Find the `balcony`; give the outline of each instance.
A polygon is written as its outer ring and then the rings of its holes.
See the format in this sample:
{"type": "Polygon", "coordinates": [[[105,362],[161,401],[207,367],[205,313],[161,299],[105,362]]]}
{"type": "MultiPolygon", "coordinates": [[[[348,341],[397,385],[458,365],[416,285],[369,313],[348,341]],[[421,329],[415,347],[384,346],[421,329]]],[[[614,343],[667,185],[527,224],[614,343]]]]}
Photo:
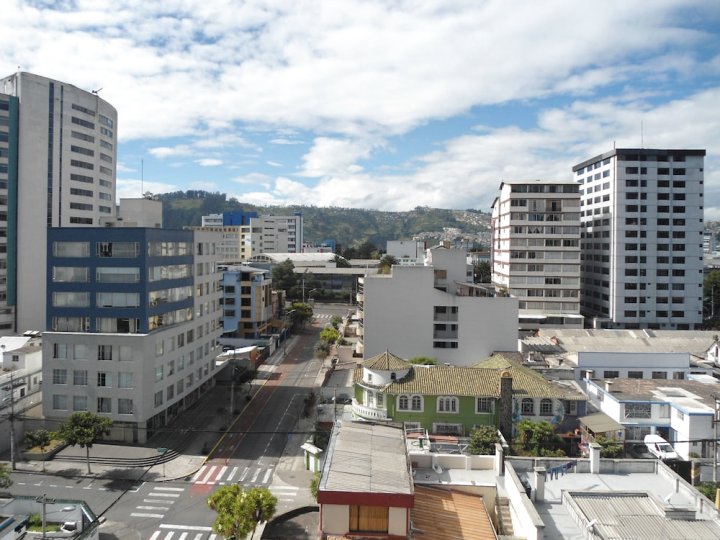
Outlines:
{"type": "Polygon", "coordinates": [[[359,303],[363,303],[364,301],[364,294],[362,293],[357,293],[356,296],[356,301],[359,303]]]}
{"type": "Polygon", "coordinates": [[[353,399],[352,404],[352,408],[353,414],[361,418],[368,420],[376,420],[385,421],[389,420],[386,410],[383,410],[365,406],[357,402],[357,400],[353,399]]]}

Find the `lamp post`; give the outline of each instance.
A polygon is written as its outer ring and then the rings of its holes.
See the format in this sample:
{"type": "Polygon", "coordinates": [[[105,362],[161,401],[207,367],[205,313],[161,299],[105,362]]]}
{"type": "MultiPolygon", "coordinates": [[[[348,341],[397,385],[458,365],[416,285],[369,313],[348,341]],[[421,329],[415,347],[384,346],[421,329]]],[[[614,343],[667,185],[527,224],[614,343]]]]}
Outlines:
{"type": "Polygon", "coordinates": [[[42,504],[42,539],[45,540],[46,538],[46,503],[54,504],[56,502],[55,499],[47,498],[46,494],[43,495],[35,499],[37,503],[38,502],[42,504]]]}
{"type": "Polygon", "coordinates": [[[286,312],[284,316],[285,322],[285,328],[284,347],[283,358],[287,357],[287,342],[289,338],[289,326],[288,322],[290,318],[290,315],[296,312],[296,309],[293,309],[286,312]]]}
{"type": "Polygon", "coordinates": [[[312,294],[312,293],[319,290],[318,288],[313,288],[315,289],[311,289],[308,293],[308,298],[309,302],[313,303],[312,294]]]}
{"type": "Polygon", "coordinates": [[[165,479],[165,465],[164,454],[168,452],[168,448],[161,447],[156,449],[159,455],[159,459],[163,459],[162,466],[162,472],[163,482],[165,479]]]}

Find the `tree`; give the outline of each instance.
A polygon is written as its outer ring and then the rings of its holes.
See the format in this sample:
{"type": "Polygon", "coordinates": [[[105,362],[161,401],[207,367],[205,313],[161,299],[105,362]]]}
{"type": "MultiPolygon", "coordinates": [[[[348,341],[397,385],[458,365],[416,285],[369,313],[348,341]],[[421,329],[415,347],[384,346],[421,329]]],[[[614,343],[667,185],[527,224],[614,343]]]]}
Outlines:
{"type": "Polygon", "coordinates": [[[289,312],[291,325],[294,327],[298,326],[302,326],[311,320],[313,316],[313,308],[308,304],[300,302],[292,302],[291,307],[289,312]]]}
{"type": "Polygon", "coordinates": [[[622,458],[624,455],[624,449],[622,444],[616,440],[601,434],[600,434],[595,437],[595,442],[601,445],[601,457],[606,458],[622,458]]]}
{"type": "MultiPolygon", "coordinates": [[[[28,448],[38,447],[44,455],[45,452],[45,448],[49,445],[55,434],[43,429],[33,430],[25,433],[25,443],[28,448]]],[[[45,460],[43,455],[42,464],[42,470],[45,471],[45,460]]]]}
{"type": "Polygon", "coordinates": [[[474,265],[473,272],[474,283],[491,283],[492,277],[491,278],[492,271],[490,263],[487,261],[481,261],[474,265]]]}
{"type": "Polygon", "coordinates": [[[716,270],[717,271],[711,271],[704,280],[704,318],[712,321],[713,323],[720,315],[720,271],[716,270]]]}
{"type": "Polygon", "coordinates": [[[334,315],[331,319],[331,324],[336,330],[343,321],[342,317],[338,315],[334,315]]]}
{"type": "Polygon", "coordinates": [[[357,258],[362,259],[371,259],[376,257],[378,251],[376,246],[372,243],[368,241],[364,241],[363,243],[359,245],[356,249],[356,254],[357,258]]]}
{"type": "Polygon", "coordinates": [[[497,428],[492,425],[480,425],[472,430],[470,434],[470,442],[469,449],[471,454],[482,455],[486,455],[495,454],[495,445],[500,442],[500,437],[497,428]]]}
{"type": "Polygon", "coordinates": [[[89,412],[76,412],[71,415],[66,422],[62,424],[58,432],[58,436],[68,444],[72,446],[78,445],[86,449],[87,468],[89,473],[91,473],[90,464],[90,447],[104,436],[109,434],[112,424],[112,420],[89,412]]]}
{"type": "Polygon", "coordinates": [[[330,326],[323,329],[320,333],[320,340],[331,344],[335,343],[339,339],[340,335],[338,330],[330,326]]]}
{"type": "Polygon", "coordinates": [[[339,255],[335,255],[335,256],[333,260],[336,264],[337,269],[338,268],[350,268],[351,266],[347,259],[339,255]]]}
{"type": "Polygon", "coordinates": [[[12,481],[10,477],[10,472],[4,464],[0,464],[0,488],[6,488],[12,485],[12,481]]]}
{"type": "Polygon", "coordinates": [[[523,418],[517,425],[519,441],[523,450],[537,456],[554,456],[559,454],[557,448],[561,442],[559,437],[555,434],[553,426],[547,421],[534,422],[523,418]]]}
{"type": "Polygon", "coordinates": [[[391,272],[392,266],[398,264],[399,262],[397,258],[391,255],[385,254],[381,259],[378,268],[378,273],[383,274],[388,274],[391,272]]]}
{"type": "Polygon", "coordinates": [[[207,499],[209,507],[217,512],[217,517],[213,525],[213,530],[225,538],[241,539],[254,532],[258,523],[267,521],[273,517],[276,511],[277,499],[267,488],[251,488],[245,491],[241,485],[235,484],[223,486],[207,499]]]}
{"type": "Polygon", "coordinates": [[[437,365],[437,360],[436,358],[428,357],[414,357],[409,360],[412,364],[419,365],[437,365]]]}
{"type": "Polygon", "coordinates": [[[294,264],[288,257],[285,261],[274,266],[272,270],[273,289],[280,290],[290,291],[292,288],[297,286],[297,277],[294,271],[294,264]]]}

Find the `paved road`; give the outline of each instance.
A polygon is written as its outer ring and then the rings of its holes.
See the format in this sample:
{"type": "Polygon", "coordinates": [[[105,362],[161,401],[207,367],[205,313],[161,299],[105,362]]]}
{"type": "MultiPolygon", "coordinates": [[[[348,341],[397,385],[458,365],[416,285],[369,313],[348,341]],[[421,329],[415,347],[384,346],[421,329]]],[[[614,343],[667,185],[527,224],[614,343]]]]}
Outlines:
{"type": "MultiPolygon", "coordinates": [[[[313,357],[313,348],[324,317],[320,317],[296,337],[286,356],[279,352],[270,363],[260,367],[267,376],[264,384],[231,425],[204,465],[193,476],[177,481],[158,483],[143,483],[121,498],[106,514],[108,525],[103,528],[104,538],[166,540],[216,540],[210,528],[216,514],[206,506],[206,498],[221,485],[239,483],[247,487],[256,486],[268,487],[278,498],[278,515],[295,506],[301,491],[307,499],[309,486],[288,485],[274,480],[275,471],[288,439],[304,409],[304,402],[315,382],[321,363],[313,357]]],[[[204,414],[218,414],[216,408],[204,414]]]]}

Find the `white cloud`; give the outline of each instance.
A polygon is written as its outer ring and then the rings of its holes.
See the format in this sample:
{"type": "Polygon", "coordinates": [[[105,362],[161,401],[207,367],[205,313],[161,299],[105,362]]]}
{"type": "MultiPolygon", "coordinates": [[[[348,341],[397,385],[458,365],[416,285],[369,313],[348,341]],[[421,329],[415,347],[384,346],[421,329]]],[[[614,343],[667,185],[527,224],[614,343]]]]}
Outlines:
{"type": "Polygon", "coordinates": [[[372,147],[367,143],[359,141],[344,140],[325,137],[315,138],[312,148],[302,157],[304,164],[300,176],[317,177],[341,173],[350,172],[350,168],[356,168],[355,161],[369,156],[372,147]]]}
{"type": "Polygon", "coordinates": [[[223,164],[223,161],[219,159],[211,158],[201,158],[203,159],[199,159],[195,160],[195,163],[199,164],[200,166],[207,167],[212,167],[219,166],[223,164]]]}
{"type": "Polygon", "coordinates": [[[266,164],[273,167],[281,167],[283,166],[282,163],[277,162],[273,161],[266,161],[266,164]]]}
{"type": "Polygon", "coordinates": [[[148,191],[152,193],[164,193],[176,191],[183,188],[177,185],[168,183],[143,181],[139,179],[119,179],[117,181],[117,199],[126,198],[138,198],[148,191]]]}

